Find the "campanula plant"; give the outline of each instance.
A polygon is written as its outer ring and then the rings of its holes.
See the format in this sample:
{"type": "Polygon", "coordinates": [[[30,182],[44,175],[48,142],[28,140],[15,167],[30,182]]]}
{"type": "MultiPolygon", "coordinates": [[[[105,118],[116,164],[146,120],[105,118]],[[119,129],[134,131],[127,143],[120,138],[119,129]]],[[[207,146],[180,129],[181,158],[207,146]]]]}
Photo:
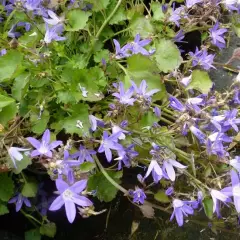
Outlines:
{"type": "MultiPolygon", "coordinates": [[[[219,53],[228,47],[234,31],[239,35],[239,1],[218,1],[188,0],[180,2],[148,1],[101,0],[63,1],[17,0],[5,0],[1,2],[0,21],[0,216],[14,210],[29,219],[39,240],[41,234],[55,239],[57,225],[49,220],[49,215],[59,216],[71,224],[81,219],[103,214],[106,210],[104,204],[122,196],[135,208],[142,212],[143,217],[154,217],[154,209],[159,209],[169,215],[167,221],[180,227],[203,216],[215,233],[224,224],[237,230],[240,207],[240,158],[239,154],[240,92],[239,75],[233,78],[231,86],[224,92],[216,92],[209,72],[216,71],[221,67],[232,73],[239,73],[239,69],[231,65],[232,58],[239,58],[239,49],[234,50],[234,56],[225,64],[218,62],[219,53]],[[192,41],[190,49],[189,34],[200,33],[198,44],[192,41]],[[54,187],[47,192],[44,175],[52,182],[54,187]]],[[[26,235],[32,233],[27,230],[26,235]]]]}

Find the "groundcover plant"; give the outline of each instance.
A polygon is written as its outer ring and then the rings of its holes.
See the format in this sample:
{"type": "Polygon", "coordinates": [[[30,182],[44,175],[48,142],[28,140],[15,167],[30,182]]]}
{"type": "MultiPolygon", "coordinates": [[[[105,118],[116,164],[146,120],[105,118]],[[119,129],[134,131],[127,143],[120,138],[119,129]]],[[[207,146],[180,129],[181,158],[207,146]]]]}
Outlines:
{"type": "MultiPolygon", "coordinates": [[[[236,0],[197,0],[175,1],[109,0],[65,0],[61,1],[45,0],[1,0],[0,13],[0,146],[0,215],[9,213],[8,204],[15,204],[16,209],[32,221],[37,228],[26,233],[26,240],[40,234],[54,237],[57,227],[47,219],[48,211],[57,211],[63,207],[70,225],[78,213],[84,218],[103,213],[105,209],[95,209],[96,201],[111,202],[118,193],[123,195],[148,217],[154,217],[154,208],[170,213],[169,220],[181,227],[186,220],[190,221],[202,211],[215,230],[227,223],[236,228],[240,211],[240,156],[238,156],[240,115],[238,111],[240,102],[240,76],[235,77],[227,92],[217,93],[207,71],[217,71],[215,58],[228,44],[233,32],[240,35],[239,20],[240,3],[236,0]],[[47,195],[37,175],[46,173],[57,186],[51,195],[47,195]],[[131,187],[123,176],[134,167],[136,182],[131,187]],[[187,42],[186,34],[200,33],[199,45],[187,42]],[[194,50],[185,50],[188,44],[194,45],[194,50]]],[[[239,58],[237,48],[231,60],[221,66],[230,73],[239,72],[231,64],[233,58],[239,58]]]]}

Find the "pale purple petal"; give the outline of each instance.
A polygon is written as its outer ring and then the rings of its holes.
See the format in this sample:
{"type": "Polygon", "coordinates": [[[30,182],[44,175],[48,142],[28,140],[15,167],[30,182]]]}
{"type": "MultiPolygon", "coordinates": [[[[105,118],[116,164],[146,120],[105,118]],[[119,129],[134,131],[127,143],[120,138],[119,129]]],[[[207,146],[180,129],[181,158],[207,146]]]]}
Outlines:
{"type": "Polygon", "coordinates": [[[50,141],[50,133],[49,129],[46,129],[42,137],[42,141],[43,141],[48,144],[50,141]]]}
{"type": "Polygon", "coordinates": [[[87,198],[83,196],[77,196],[77,195],[72,198],[72,199],[74,203],[80,206],[81,206],[85,207],[90,206],[94,204],[87,198]]]}
{"type": "Polygon", "coordinates": [[[57,179],[56,182],[56,186],[59,192],[62,193],[68,188],[69,188],[69,186],[66,182],[61,179],[57,179]]]}
{"type": "Polygon", "coordinates": [[[50,151],[51,150],[57,147],[62,144],[62,141],[53,141],[49,146],[50,151]]]}
{"type": "Polygon", "coordinates": [[[188,167],[184,165],[183,165],[175,160],[169,159],[168,161],[175,167],[183,169],[188,167]]]}
{"type": "Polygon", "coordinates": [[[74,220],[76,216],[76,208],[74,203],[68,200],[66,201],[65,202],[65,208],[67,217],[69,222],[72,223],[74,220]]]}
{"type": "Polygon", "coordinates": [[[69,188],[72,192],[76,193],[80,193],[86,188],[87,184],[87,180],[81,180],[75,183],[69,188]]]}
{"type": "Polygon", "coordinates": [[[34,147],[37,149],[39,149],[41,145],[41,143],[36,139],[32,137],[27,137],[29,138],[26,138],[29,143],[34,147]]]}
{"type": "Polygon", "coordinates": [[[64,205],[64,201],[62,197],[63,196],[58,196],[52,203],[49,208],[50,211],[54,211],[58,210],[64,205]]]}
{"type": "Polygon", "coordinates": [[[164,164],[167,174],[171,181],[175,181],[175,171],[173,167],[169,162],[165,161],[164,160],[164,164]]]}
{"type": "Polygon", "coordinates": [[[41,155],[41,153],[37,150],[35,150],[31,152],[31,157],[33,157],[41,155]]]}

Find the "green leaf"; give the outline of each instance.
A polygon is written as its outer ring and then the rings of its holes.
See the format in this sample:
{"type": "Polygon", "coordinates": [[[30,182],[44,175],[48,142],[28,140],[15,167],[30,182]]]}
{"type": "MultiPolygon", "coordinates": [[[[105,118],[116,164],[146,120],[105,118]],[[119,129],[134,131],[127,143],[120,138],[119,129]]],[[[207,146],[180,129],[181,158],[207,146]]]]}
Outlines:
{"type": "Polygon", "coordinates": [[[9,211],[6,205],[2,203],[0,203],[0,216],[5,214],[9,213],[9,211]]]}
{"type": "MultiPolygon", "coordinates": [[[[158,122],[159,120],[159,118],[155,116],[156,115],[152,112],[148,111],[147,113],[143,114],[143,115],[138,123],[134,124],[135,127],[136,125],[136,129],[142,128],[145,127],[152,127],[153,123],[158,122]]],[[[138,113],[139,115],[139,112],[138,113]]]]}
{"type": "Polygon", "coordinates": [[[89,16],[91,16],[91,13],[89,12],[84,11],[79,9],[76,9],[72,10],[67,13],[67,17],[69,26],[66,27],[66,30],[69,31],[79,31],[80,29],[84,29],[86,26],[89,16]]]}
{"type": "Polygon", "coordinates": [[[0,109],[5,107],[15,102],[15,100],[14,99],[0,94],[0,109]]]}
{"type": "Polygon", "coordinates": [[[107,82],[106,78],[102,69],[101,68],[96,66],[96,67],[91,68],[87,69],[74,69],[69,67],[65,68],[62,74],[62,82],[66,83],[68,84],[68,88],[64,91],[59,91],[62,93],[57,97],[61,99],[58,100],[65,103],[71,102],[72,103],[76,103],[81,100],[86,101],[91,101],[91,102],[100,100],[104,97],[101,93],[101,89],[106,86],[107,82]],[[87,92],[87,96],[83,96],[81,88],[85,87],[84,88],[89,92],[87,92]],[[65,92],[69,92],[69,94],[67,93],[65,92]]]}
{"type": "Polygon", "coordinates": [[[165,203],[169,203],[170,201],[170,200],[163,190],[158,191],[155,195],[154,193],[154,199],[160,202],[165,203]]]}
{"type": "Polygon", "coordinates": [[[130,79],[128,78],[124,80],[128,80],[125,83],[126,87],[130,87],[131,84],[129,80],[131,79],[132,80],[139,86],[142,80],[146,80],[148,87],[147,91],[149,91],[153,89],[157,89],[161,90],[157,93],[153,95],[153,100],[159,100],[163,98],[166,94],[166,91],[165,86],[160,80],[159,71],[156,65],[149,57],[138,54],[132,56],[127,59],[128,68],[128,72],[130,79]]]}
{"type": "Polygon", "coordinates": [[[56,232],[56,224],[52,222],[48,222],[50,223],[45,224],[40,227],[40,234],[47,236],[51,238],[53,238],[55,236],[56,232]]]}
{"type": "Polygon", "coordinates": [[[0,112],[0,122],[3,126],[7,125],[8,121],[13,120],[11,119],[15,118],[16,114],[18,111],[16,104],[17,103],[13,103],[3,108],[0,112]]]}
{"type": "MultiPolygon", "coordinates": [[[[0,70],[1,68],[0,75],[0,82],[2,82],[11,78],[14,73],[19,65],[21,64],[23,57],[22,53],[20,51],[16,50],[9,50],[6,55],[2,56],[0,59],[0,70]]],[[[0,101],[1,103],[1,99],[0,101]]]]}
{"type": "Polygon", "coordinates": [[[153,14],[153,20],[158,21],[164,20],[165,16],[165,15],[162,10],[162,4],[161,4],[158,2],[153,2],[151,3],[151,7],[153,14]]]}
{"type": "Polygon", "coordinates": [[[177,47],[172,41],[164,39],[162,39],[155,43],[156,51],[154,57],[158,65],[158,69],[163,72],[166,73],[172,71],[176,68],[179,67],[182,62],[182,58],[181,57],[180,52],[177,47]]]}
{"type": "Polygon", "coordinates": [[[30,120],[32,124],[32,128],[31,129],[34,133],[38,134],[42,134],[45,130],[47,126],[49,119],[50,118],[48,110],[44,110],[40,118],[39,117],[39,113],[34,113],[30,115],[30,120]]]}
{"type": "Polygon", "coordinates": [[[194,89],[200,91],[202,93],[207,94],[210,90],[212,87],[212,82],[207,72],[206,71],[198,70],[193,70],[192,75],[192,79],[190,83],[186,89],[194,89]]]}
{"type": "Polygon", "coordinates": [[[15,79],[12,88],[12,95],[16,100],[20,101],[25,94],[27,90],[29,81],[30,79],[30,73],[26,73],[26,72],[20,75],[16,78],[15,79]]]}
{"type": "Polygon", "coordinates": [[[25,232],[25,240],[41,240],[41,236],[38,227],[37,229],[33,229],[25,232]]]}
{"type": "Polygon", "coordinates": [[[232,19],[231,17],[232,23],[232,27],[237,36],[240,37],[240,18],[239,14],[235,14],[237,13],[233,14],[232,15],[232,19]]]}
{"type": "Polygon", "coordinates": [[[90,3],[94,5],[93,6],[92,10],[94,11],[98,11],[106,9],[110,2],[110,0],[96,0],[98,1],[94,0],[87,0],[89,1],[86,1],[90,3]]]}
{"type": "Polygon", "coordinates": [[[206,215],[209,219],[212,219],[213,215],[213,200],[210,198],[204,198],[203,203],[204,210],[206,215]]]}
{"type": "Polygon", "coordinates": [[[102,60],[103,58],[107,63],[109,59],[109,51],[105,49],[104,49],[100,51],[99,51],[94,54],[94,60],[96,63],[100,63],[102,60]]]}
{"type": "Polygon", "coordinates": [[[80,171],[83,172],[88,172],[94,169],[96,166],[94,163],[90,162],[85,162],[81,164],[80,167],[80,171]]]}
{"type": "Polygon", "coordinates": [[[134,37],[137,35],[135,34],[140,34],[141,38],[147,38],[154,34],[154,29],[149,19],[145,17],[139,16],[138,15],[134,17],[133,18],[130,25],[132,36],[134,37]]]}
{"type": "MultiPolygon", "coordinates": [[[[88,189],[89,191],[96,190],[96,194],[99,200],[102,201],[108,202],[112,201],[115,197],[117,193],[118,189],[109,182],[104,175],[100,172],[97,173],[89,177],[88,184],[88,189]]],[[[122,171],[115,172],[113,171],[107,171],[108,174],[115,182],[120,183],[120,179],[122,176],[122,171]]]]}
{"type": "Polygon", "coordinates": [[[6,173],[1,173],[0,176],[0,200],[4,201],[8,201],[12,196],[14,192],[14,184],[12,178],[6,173]]]}
{"type": "MultiPolygon", "coordinates": [[[[16,164],[17,168],[13,168],[13,170],[12,171],[16,174],[20,174],[18,173],[22,172],[23,169],[27,168],[27,166],[32,164],[32,162],[31,158],[23,154],[23,159],[20,161],[16,161],[16,164]]],[[[12,162],[11,160],[12,168],[13,166],[12,162]]]]}
{"type": "Polygon", "coordinates": [[[31,179],[32,180],[28,180],[24,185],[21,193],[22,193],[23,196],[28,197],[35,197],[37,193],[38,187],[37,182],[35,180],[31,179]]]}
{"type": "Polygon", "coordinates": [[[62,120],[60,120],[58,125],[54,126],[53,127],[58,130],[65,129],[67,133],[72,134],[76,133],[77,134],[80,136],[86,136],[89,132],[90,125],[89,118],[88,109],[88,105],[84,104],[85,103],[81,103],[73,106],[70,110],[72,112],[71,116],[67,117],[62,120]],[[78,126],[77,127],[78,121],[81,121],[81,124],[78,126]],[[82,127],[81,125],[82,123],[82,127]]]}
{"type": "Polygon", "coordinates": [[[125,20],[127,20],[127,14],[125,9],[123,8],[125,7],[120,7],[114,15],[109,22],[110,25],[117,24],[121,24],[119,23],[125,20]]]}

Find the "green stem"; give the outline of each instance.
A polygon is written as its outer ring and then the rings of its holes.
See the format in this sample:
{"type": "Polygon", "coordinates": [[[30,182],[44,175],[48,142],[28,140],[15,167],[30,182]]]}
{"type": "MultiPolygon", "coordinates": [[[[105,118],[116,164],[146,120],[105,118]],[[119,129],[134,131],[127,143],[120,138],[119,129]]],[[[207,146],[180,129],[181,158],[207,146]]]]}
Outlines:
{"type": "Polygon", "coordinates": [[[40,222],[32,216],[26,213],[24,210],[20,209],[20,212],[27,218],[28,218],[29,221],[36,227],[38,227],[36,223],[34,222],[36,222],[41,225],[43,224],[40,222]],[[35,221],[32,221],[33,220],[35,221]]]}
{"type": "Polygon", "coordinates": [[[208,190],[210,190],[210,189],[207,185],[203,184],[203,183],[188,172],[187,171],[183,171],[184,174],[191,178],[193,179],[191,180],[193,180],[199,185],[203,187],[208,190]]]}
{"type": "Polygon", "coordinates": [[[97,165],[102,173],[111,184],[121,191],[126,195],[128,195],[128,191],[124,188],[121,186],[111,178],[105,170],[103,166],[101,164],[98,158],[96,157],[94,157],[94,159],[97,165]]]}
{"type": "Polygon", "coordinates": [[[98,38],[105,27],[114,15],[118,9],[122,2],[122,0],[119,0],[115,7],[111,13],[104,22],[99,30],[96,35],[97,40],[98,38]]]}

